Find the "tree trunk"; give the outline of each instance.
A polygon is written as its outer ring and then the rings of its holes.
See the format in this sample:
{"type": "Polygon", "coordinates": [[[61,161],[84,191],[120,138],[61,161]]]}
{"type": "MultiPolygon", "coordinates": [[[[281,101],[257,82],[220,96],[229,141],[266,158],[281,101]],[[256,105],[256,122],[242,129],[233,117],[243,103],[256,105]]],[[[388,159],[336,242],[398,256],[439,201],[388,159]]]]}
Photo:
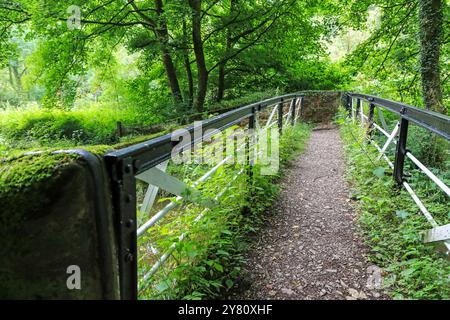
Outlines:
{"type": "Polygon", "coordinates": [[[194,98],[194,89],[193,76],[188,53],[184,53],[184,64],[186,72],[186,75],[188,83],[188,105],[191,106],[193,102],[194,98]]]}
{"type": "MultiPolygon", "coordinates": [[[[188,105],[191,106],[193,102],[194,98],[194,88],[193,77],[190,60],[189,56],[188,43],[189,42],[185,41],[185,47],[183,51],[184,66],[185,66],[187,80],[188,82],[188,105]]],[[[187,39],[187,27],[185,19],[183,19],[183,35],[184,39],[187,39]]]]}
{"type": "Polygon", "coordinates": [[[14,63],[10,63],[8,67],[9,68],[9,72],[10,82],[13,87],[19,94],[23,92],[22,79],[22,77],[20,73],[17,64],[19,63],[15,62],[12,62],[14,63]]]}
{"type": "Polygon", "coordinates": [[[198,75],[198,85],[197,94],[194,103],[194,107],[198,113],[203,112],[203,107],[205,102],[207,90],[208,78],[208,72],[206,64],[203,45],[201,33],[201,0],[189,0],[189,4],[193,11],[192,20],[192,35],[197,67],[198,75]]]}
{"type": "Polygon", "coordinates": [[[181,103],[183,102],[180,88],[177,75],[175,66],[171,57],[168,45],[169,39],[169,35],[166,21],[164,15],[163,5],[162,0],[155,0],[155,4],[156,12],[158,16],[158,24],[156,32],[159,41],[162,47],[162,55],[164,67],[168,78],[170,88],[173,96],[176,103],[181,103]]]}
{"type": "MultiPolygon", "coordinates": [[[[217,102],[219,102],[223,99],[226,87],[225,79],[226,73],[226,61],[222,62],[219,66],[218,74],[219,73],[218,79],[218,83],[217,102]]],[[[230,54],[229,53],[233,45],[232,43],[232,39],[231,38],[232,34],[231,26],[227,26],[226,43],[226,54],[230,54]]],[[[229,17],[231,18],[235,14],[236,6],[238,0],[230,0],[230,8],[229,17]]]]}
{"type": "Polygon", "coordinates": [[[443,104],[440,77],[440,46],[442,30],[442,0],[419,0],[420,7],[419,12],[420,36],[421,54],[420,63],[421,67],[422,87],[422,94],[424,102],[426,108],[438,112],[445,113],[445,108],[443,104]]]}
{"type": "Polygon", "coordinates": [[[167,48],[163,48],[162,50],[163,62],[166,73],[169,83],[170,88],[174,99],[176,103],[182,103],[183,101],[176,72],[176,70],[169,52],[167,48]]]}
{"type": "Polygon", "coordinates": [[[12,88],[15,89],[16,89],[15,84],[13,78],[12,72],[12,68],[10,64],[8,64],[9,77],[9,81],[12,88]]]}
{"type": "Polygon", "coordinates": [[[225,62],[223,63],[221,63],[218,68],[218,89],[217,94],[216,101],[219,102],[223,99],[225,90],[225,62]]]}
{"type": "MultiPolygon", "coordinates": [[[[422,84],[422,96],[426,108],[441,113],[446,113],[446,109],[443,103],[440,75],[440,48],[443,25],[442,8],[442,0],[419,0],[419,11],[420,43],[421,48],[420,63],[420,69],[422,84]]],[[[436,135],[429,132],[422,142],[425,147],[419,155],[424,160],[426,164],[435,167],[439,167],[445,162],[446,156],[446,148],[436,135]]]]}

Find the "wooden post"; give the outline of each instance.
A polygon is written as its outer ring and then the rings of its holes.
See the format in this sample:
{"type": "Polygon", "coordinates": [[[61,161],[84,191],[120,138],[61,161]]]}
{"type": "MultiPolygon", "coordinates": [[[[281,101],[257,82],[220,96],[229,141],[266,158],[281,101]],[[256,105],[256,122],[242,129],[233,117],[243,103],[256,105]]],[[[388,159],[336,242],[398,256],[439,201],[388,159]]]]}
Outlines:
{"type": "Polygon", "coordinates": [[[119,138],[120,138],[124,136],[124,129],[122,123],[123,122],[118,121],[116,127],[117,125],[117,134],[119,138]]]}

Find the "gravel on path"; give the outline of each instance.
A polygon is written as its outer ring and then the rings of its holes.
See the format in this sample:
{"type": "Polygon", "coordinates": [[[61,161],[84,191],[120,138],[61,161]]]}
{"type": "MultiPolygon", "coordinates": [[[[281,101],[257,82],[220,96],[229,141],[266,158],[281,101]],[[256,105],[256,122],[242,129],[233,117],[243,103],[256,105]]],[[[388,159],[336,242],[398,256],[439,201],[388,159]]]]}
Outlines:
{"type": "Polygon", "coordinates": [[[379,269],[368,262],[366,258],[368,252],[356,225],[356,215],[349,198],[349,188],[344,178],[345,164],[342,145],[338,129],[313,131],[311,138],[304,153],[293,163],[287,171],[281,185],[282,191],[278,200],[267,213],[268,219],[265,227],[261,229],[246,257],[247,261],[237,282],[237,288],[229,295],[228,299],[345,299],[349,300],[362,299],[388,299],[387,295],[377,288],[379,269]]]}

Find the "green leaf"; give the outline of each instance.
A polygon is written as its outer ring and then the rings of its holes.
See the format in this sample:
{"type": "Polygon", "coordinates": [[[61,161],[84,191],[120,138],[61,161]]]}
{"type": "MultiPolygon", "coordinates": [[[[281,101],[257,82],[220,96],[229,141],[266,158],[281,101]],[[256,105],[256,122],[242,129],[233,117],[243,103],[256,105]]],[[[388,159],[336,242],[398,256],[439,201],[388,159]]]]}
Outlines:
{"type": "Polygon", "coordinates": [[[402,276],[407,277],[413,274],[416,270],[415,268],[410,268],[403,270],[401,273],[402,276]]]}
{"type": "Polygon", "coordinates": [[[227,279],[225,283],[227,287],[229,289],[233,286],[234,282],[232,280],[228,279],[228,281],[227,279]]]}
{"type": "Polygon", "coordinates": [[[396,216],[399,218],[404,219],[408,217],[409,213],[405,211],[401,210],[397,211],[396,212],[396,216]]]}
{"type": "Polygon", "coordinates": [[[214,266],[214,268],[220,272],[223,272],[224,271],[223,266],[217,263],[215,263],[214,266]]]}
{"type": "Polygon", "coordinates": [[[385,168],[381,167],[376,168],[373,172],[373,174],[377,176],[378,178],[382,179],[385,175],[385,168]]]}
{"type": "Polygon", "coordinates": [[[162,292],[163,292],[169,288],[169,284],[166,282],[168,281],[164,281],[159,283],[156,285],[156,290],[161,293],[162,292]]]}
{"type": "Polygon", "coordinates": [[[228,256],[231,255],[227,252],[223,250],[218,250],[217,253],[219,255],[223,255],[228,256]]]}
{"type": "Polygon", "coordinates": [[[187,253],[189,257],[194,258],[198,255],[198,251],[195,250],[191,250],[187,252],[187,253]]]}

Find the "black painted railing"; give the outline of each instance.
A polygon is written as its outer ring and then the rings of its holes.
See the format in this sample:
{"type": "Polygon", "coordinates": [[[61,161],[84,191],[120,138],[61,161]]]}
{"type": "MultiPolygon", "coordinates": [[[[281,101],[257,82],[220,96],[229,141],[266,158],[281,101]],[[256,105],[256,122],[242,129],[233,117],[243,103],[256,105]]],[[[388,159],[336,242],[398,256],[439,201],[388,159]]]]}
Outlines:
{"type": "MultiPolygon", "coordinates": [[[[105,156],[112,182],[113,205],[117,219],[117,229],[119,252],[120,290],[122,299],[136,299],[138,294],[138,262],[137,239],[160,219],[170,210],[177,205],[173,202],[155,215],[138,229],[137,222],[137,208],[136,179],[155,168],[160,180],[171,180],[157,166],[164,164],[170,159],[174,148],[183,149],[187,147],[192,147],[213,134],[220,133],[233,126],[245,124],[248,128],[253,130],[258,122],[258,115],[268,108],[273,107],[266,125],[270,127],[277,126],[280,134],[284,126],[294,125],[301,113],[303,96],[302,92],[269,99],[233,110],[201,122],[200,126],[191,126],[184,129],[190,137],[181,141],[174,141],[172,133],[110,153],[105,156]],[[188,139],[190,145],[179,145],[188,139]],[[201,132],[196,131],[199,127],[201,132]]],[[[149,277],[154,273],[167,258],[173,250],[172,248],[150,270],[149,277]]],[[[250,148],[246,147],[246,157],[249,161],[250,148]]],[[[179,182],[173,181],[172,185],[179,182]]],[[[217,170],[217,166],[211,170],[217,170]]]]}
{"type": "Polygon", "coordinates": [[[440,226],[411,187],[408,181],[405,171],[405,161],[407,158],[429,178],[450,198],[450,188],[438,177],[413,155],[407,147],[407,139],[410,128],[410,123],[416,125],[449,141],[450,141],[450,117],[442,114],[427,110],[421,109],[405,104],[369,95],[353,93],[345,93],[345,106],[352,121],[360,120],[361,124],[366,128],[368,140],[377,148],[380,153],[378,159],[384,158],[393,172],[393,177],[399,186],[405,188],[419,208],[422,213],[434,229],[425,231],[424,238],[425,243],[442,242],[445,247],[447,256],[450,252],[450,224],[440,226]],[[391,132],[383,115],[383,111],[389,112],[397,116],[397,122],[391,132]],[[375,130],[388,138],[382,148],[375,142],[374,135],[375,130]],[[395,159],[393,163],[386,154],[389,146],[393,144],[396,145],[395,152],[395,159]],[[375,118],[375,110],[381,123],[377,124],[375,118]],[[367,105],[365,109],[363,104],[367,105]]]}

